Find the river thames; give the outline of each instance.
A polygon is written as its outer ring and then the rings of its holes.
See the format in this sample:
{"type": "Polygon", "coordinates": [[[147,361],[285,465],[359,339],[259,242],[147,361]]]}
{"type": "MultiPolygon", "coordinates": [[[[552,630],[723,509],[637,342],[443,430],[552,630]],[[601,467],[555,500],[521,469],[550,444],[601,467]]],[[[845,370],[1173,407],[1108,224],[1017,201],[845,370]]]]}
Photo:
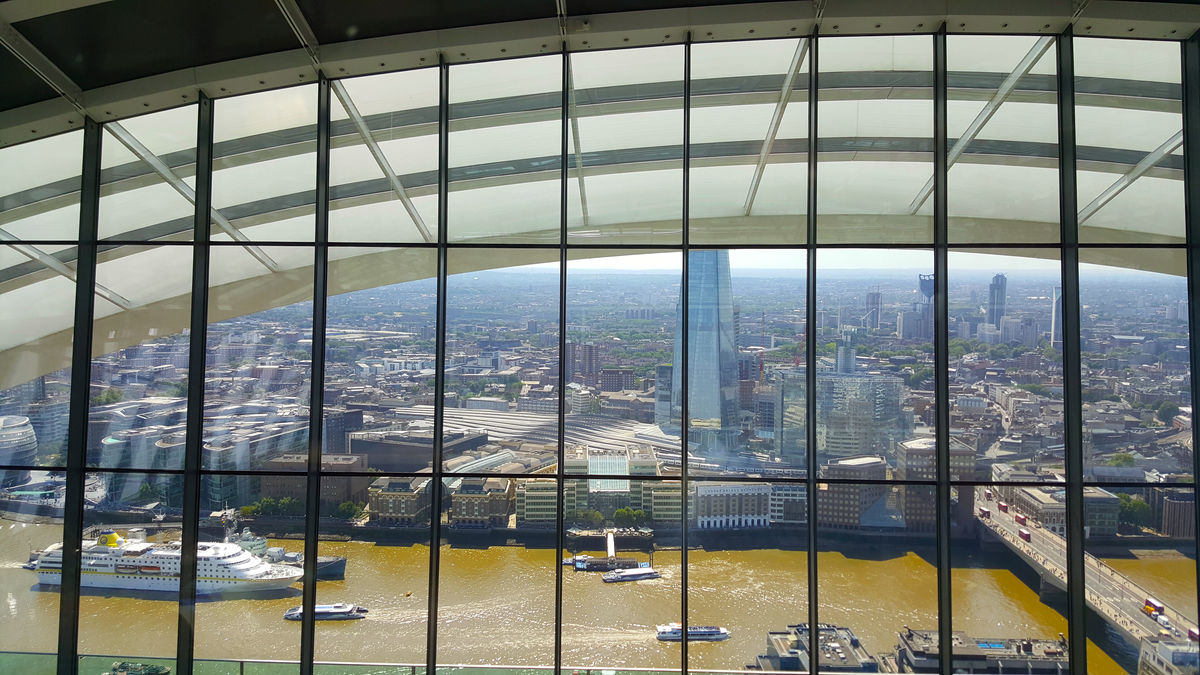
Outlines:
{"type": "MultiPolygon", "coordinates": [[[[437,634],[439,663],[548,666],[553,664],[555,608],[555,550],[510,546],[479,547],[442,546],[437,634]]],[[[369,616],[362,621],[318,623],[315,648],[317,661],[424,664],[427,631],[429,548],[421,545],[394,546],[355,541],[321,543],[321,553],[348,557],[345,581],[318,581],[318,603],[351,602],[370,608],[369,616]]],[[[733,633],[727,642],[689,644],[691,668],[740,670],[765,649],[767,631],[807,621],[806,552],[791,550],[689,551],[689,613],[692,624],[724,625],[733,633]]],[[[652,562],[663,578],[624,584],[604,584],[597,574],[563,570],[562,647],[565,667],[680,667],[680,645],[656,641],[654,625],[679,619],[682,570],[679,551],[657,551],[652,562]]],[[[930,545],[913,552],[898,547],[851,545],[817,554],[821,621],[850,626],[876,656],[892,651],[901,627],[936,629],[936,574],[930,545]]],[[[1053,639],[1068,629],[1061,609],[1040,602],[1029,573],[1009,553],[966,548],[954,550],[954,628],[974,637],[1027,637],[1053,639]]],[[[270,597],[237,597],[200,601],[196,615],[196,658],[298,660],[300,623],[282,620],[284,610],[301,603],[299,583],[290,591],[270,597]]],[[[38,586],[33,572],[21,568],[31,550],[60,540],[60,527],[0,521],[0,650],[55,652],[59,604],[56,591],[38,586]]],[[[177,624],[176,603],[167,594],[133,595],[93,590],[80,599],[80,654],[173,658],[177,624]]],[[[1149,551],[1132,558],[1105,558],[1109,563],[1174,606],[1195,608],[1194,561],[1174,551],[1149,551]]],[[[1089,672],[1100,674],[1127,672],[1093,643],[1088,654],[1089,672]]],[[[1123,647],[1103,627],[1089,625],[1088,635],[1115,653],[1123,647]]],[[[1126,668],[1136,665],[1136,653],[1124,648],[1126,668]]],[[[297,549],[300,542],[271,540],[271,544],[297,549]]]]}

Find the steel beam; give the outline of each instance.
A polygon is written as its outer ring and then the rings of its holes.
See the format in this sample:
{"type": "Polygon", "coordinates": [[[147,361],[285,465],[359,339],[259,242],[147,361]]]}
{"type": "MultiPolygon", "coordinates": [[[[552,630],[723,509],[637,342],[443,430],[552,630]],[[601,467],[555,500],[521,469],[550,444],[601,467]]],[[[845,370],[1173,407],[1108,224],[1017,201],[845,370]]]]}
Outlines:
{"type": "Polygon", "coordinates": [[[755,199],[780,126],[792,93],[795,82],[808,50],[810,40],[806,37],[799,40],[783,82],[779,98],[774,109],[762,146],[743,208],[744,215],[751,215],[755,199]]]}

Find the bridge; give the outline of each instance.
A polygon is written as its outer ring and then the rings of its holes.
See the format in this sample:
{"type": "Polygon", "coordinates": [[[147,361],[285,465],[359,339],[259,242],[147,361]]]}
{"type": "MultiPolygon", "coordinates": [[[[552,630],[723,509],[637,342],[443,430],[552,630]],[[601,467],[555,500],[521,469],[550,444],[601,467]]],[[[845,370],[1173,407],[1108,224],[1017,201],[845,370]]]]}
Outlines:
{"type": "MultiPolygon", "coordinates": [[[[1148,597],[1159,597],[1121,574],[1098,558],[1084,551],[1086,605],[1119,631],[1133,644],[1139,644],[1143,638],[1157,639],[1163,626],[1142,611],[1148,597]]],[[[1002,512],[992,502],[990,517],[981,518],[976,515],[981,527],[991,532],[995,538],[1019,556],[1040,575],[1044,592],[1048,587],[1065,592],[1067,588],[1066,540],[1061,536],[1038,526],[1031,520],[1024,526],[1016,522],[1014,512],[1002,512]],[[1019,533],[1022,528],[1029,532],[1029,542],[1022,539],[1019,533]]],[[[1187,629],[1197,627],[1196,618],[1185,614],[1170,606],[1165,606],[1163,613],[1170,621],[1177,638],[1187,640],[1187,629]]],[[[977,488],[976,504],[986,504],[982,488],[977,488]]]]}

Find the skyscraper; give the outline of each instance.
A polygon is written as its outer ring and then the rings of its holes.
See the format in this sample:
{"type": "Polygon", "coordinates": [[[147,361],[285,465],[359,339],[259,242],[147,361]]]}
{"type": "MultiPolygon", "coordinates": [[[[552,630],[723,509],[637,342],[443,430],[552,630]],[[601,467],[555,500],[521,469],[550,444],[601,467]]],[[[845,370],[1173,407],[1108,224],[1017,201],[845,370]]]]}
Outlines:
{"type": "Polygon", "coordinates": [[[1051,316],[1050,341],[1051,346],[1055,349],[1060,349],[1062,340],[1062,286],[1057,286],[1052,289],[1051,316]]]}
{"type": "Polygon", "coordinates": [[[1005,314],[1007,280],[1005,274],[997,274],[993,278],[989,288],[989,295],[986,316],[987,322],[999,329],[1001,320],[1005,314]]]}
{"type": "Polygon", "coordinates": [[[879,326],[882,308],[882,293],[876,286],[875,289],[867,293],[866,298],[866,314],[863,323],[863,327],[873,330],[877,330],[879,326]]]}
{"type": "Polygon", "coordinates": [[[683,356],[683,340],[676,338],[671,381],[671,420],[655,420],[673,427],[678,425],[685,391],[688,395],[689,439],[709,448],[726,450],[734,445],[738,431],[738,374],[735,347],[735,328],[728,251],[722,250],[689,251],[687,323],[683,323],[684,309],[681,302],[678,308],[679,326],[687,329],[687,356],[683,356]],[[682,382],[682,366],[688,364],[686,390],[682,382]]]}

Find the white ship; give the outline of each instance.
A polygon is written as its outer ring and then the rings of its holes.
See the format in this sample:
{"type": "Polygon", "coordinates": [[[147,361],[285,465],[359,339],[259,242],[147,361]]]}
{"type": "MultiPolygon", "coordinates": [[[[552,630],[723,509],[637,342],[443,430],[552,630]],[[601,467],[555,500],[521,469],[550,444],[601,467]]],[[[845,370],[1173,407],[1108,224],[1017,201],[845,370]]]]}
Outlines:
{"type": "MultiPolygon", "coordinates": [[[[722,627],[710,626],[689,626],[687,632],[687,640],[692,641],[721,641],[729,638],[731,634],[729,630],[722,627]]],[[[681,624],[673,622],[668,624],[656,626],[657,639],[661,641],[681,641],[683,632],[681,624]]]]}
{"type": "MultiPolygon", "coordinates": [[[[84,543],[81,564],[81,587],[178,592],[180,580],[181,542],[151,543],[143,541],[127,541],[112,531],[103,531],[94,543],[84,543]]],[[[269,563],[249,553],[236,544],[219,542],[199,542],[197,550],[197,595],[233,592],[267,591],[287,588],[303,576],[302,569],[269,563]]],[[[62,544],[57,542],[44,550],[38,559],[35,567],[40,584],[60,585],[62,577],[62,544]]]]}

